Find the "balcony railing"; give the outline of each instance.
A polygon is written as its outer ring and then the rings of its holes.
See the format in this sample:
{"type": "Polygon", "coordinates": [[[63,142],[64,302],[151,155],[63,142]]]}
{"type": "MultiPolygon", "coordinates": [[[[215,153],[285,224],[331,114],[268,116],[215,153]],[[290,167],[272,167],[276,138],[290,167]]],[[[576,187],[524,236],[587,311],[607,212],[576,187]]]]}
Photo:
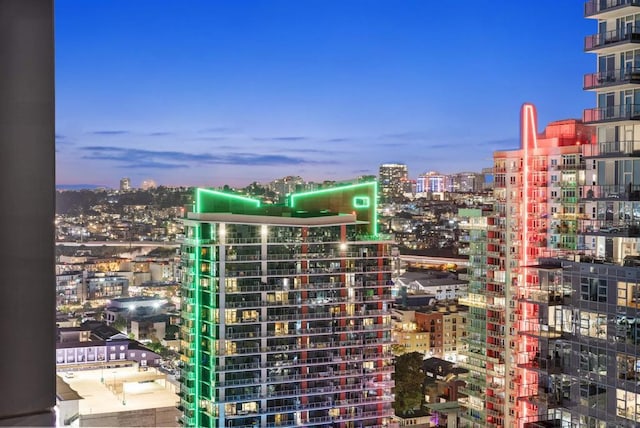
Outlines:
{"type": "Polygon", "coordinates": [[[615,141],[611,142],[600,142],[596,144],[583,145],[583,155],[586,157],[596,157],[617,156],[636,155],[640,154],[640,141],[615,141]]]}
{"type": "Polygon", "coordinates": [[[599,88],[630,83],[640,83],[640,67],[631,67],[633,68],[612,70],[589,74],[585,74],[584,79],[583,88],[586,90],[599,88]]]}
{"type": "Polygon", "coordinates": [[[640,6],[640,0],[590,0],[585,3],[584,8],[584,16],[589,17],[605,12],[628,6],[640,6]]]}
{"type": "Polygon", "coordinates": [[[640,104],[625,104],[623,105],[616,105],[604,107],[600,107],[589,109],[585,109],[583,113],[583,123],[595,123],[612,121],[631,120],[640,120],[640,104]]]}
{"type": "Polygon", "coordinates": [[[601,235],[625,237],[636,237],[640,236],[640,221],[636,220],[622,220],[616,221],[590,220],[588,221],[584,221],[581,225],[581,233],[588,235],[601,235]]]}
{"type": "Polygon", "coordinates": [[[640,43],[640,26],[631,25],[627,27],[587,36],[584,45],[586,51],[589,51],[605,47],[629,42],[636,43],[640,43]]]}
{"type": "Polygon", "coordinates": [[[583,195],[582,199],[587,200],[595,200],[600,199],[611,200],[640,201],[640,185],[628,184],[630,185],[597,185],[585,187],[583,190],[583,195]]]}

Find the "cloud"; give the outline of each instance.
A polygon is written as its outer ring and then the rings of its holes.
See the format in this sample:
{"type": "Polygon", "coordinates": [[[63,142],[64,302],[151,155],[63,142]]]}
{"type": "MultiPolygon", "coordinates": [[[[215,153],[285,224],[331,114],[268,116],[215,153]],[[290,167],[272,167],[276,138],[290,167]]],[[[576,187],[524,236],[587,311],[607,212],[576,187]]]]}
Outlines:
{"type": "Polygon", "coordinates": [[[88,146],[80,149],[88,153],[82,157],[85,159],[116,162],[122,168],[154,168],[158,169],[169,168],[185,168],[196,165],[217,165],[268,166],[315,164],[322,162],[308,160],[301,157],[272,154],[261,154],[237,152],[215,155],[207,153],[198,154],[174,151],[160,151],[136,149],[108,146],[88,146]]]}
{"type": "Polygon", "coordinates": [[[152,132],[145,134],[148,136],[156,137],[157,136],[165,136],[174,135],[174,133],[173,132],[163,131],[158,131],[156,132],[152,132]]]}
{"type": "Polygon", "coordinates": [[[407,146],[409,144],[405,142],[387,142],[385,143],[381,143],[371,144],[379,147],[386,147],[390,148],[407,146]]]}
{"type": "Polygon", "coordinates": [[[333,138],[331,139],[325,141],[327,142],[332,143],[347,142],[351,140],[348,138],[333,138]]]}
{"type": "Polygon", "coordinates": [[[64,147],[72,146],[74,143],[68,139],[65,135],[55,133],[55,139],[54,143],[56,147],[55,153],[60,153],[64,147]]]}
{"type": "Polygon", "coordinates": [[[125,135],[130,133],[130,131],[122,130],[99,130],[91,132],[91,134],[96,135],[114,136],[115,135],[125,135]]]}
{"type": "Polygon", "coordinates": [[[130,169],[173,169],[186,168],[190,165],[186,164],[174,164],[159,162],[150,161],[148,162],[143,161],[139,162],[133,162],[128,164],[118,165],[117,168],[130,169]]]}
{"type": "Polygon", "coordinates": [[[451,143],[432,143],[430,144],[428,143],[423,146],[433,149],[437,149],[452,148],[456,146],[455,144],[451,143]]]}
{"type": "Polygon", "coordinates": [[[219,137],[208,136],[210,137],[199,137],[193,138],[190,140],[197,141],[218,141],[227,140],[230,138],[226,137],[217,136],[219,137]]]}
{"type": "Polygon", "coordinates": [[[307,137],[301,136],[282,136],[278,137],[255,137],[254,140],[257,141],[277,141],[290,142],[303,141],[308,139],[307,137]]]}
{"type": "Polygon", "coordinates": [[[210,127],[201,129],[196,132],[202,134],[209,133],[224,133],[233,132],[237,130],[231,127],[227,127],[222,126],[218,127],[210,127]]]}
{"type": "Polygon", "coordinates": [[[331,149],[325,150],[320,149],[304,148],[297,148],[282,147],[278,148],[274,148],[276,151],[281,152],[288,152],[303,153],[326,154],[335,154],[335,151],[331,149]]]}
{"type": "Polygon", "coordinates": [[[427,136],[421,132],[409,131],[405,131],[407,132],[402,132],[382,134],[379,138],[385,139],[408,140],[424,139],[427,136]]]}

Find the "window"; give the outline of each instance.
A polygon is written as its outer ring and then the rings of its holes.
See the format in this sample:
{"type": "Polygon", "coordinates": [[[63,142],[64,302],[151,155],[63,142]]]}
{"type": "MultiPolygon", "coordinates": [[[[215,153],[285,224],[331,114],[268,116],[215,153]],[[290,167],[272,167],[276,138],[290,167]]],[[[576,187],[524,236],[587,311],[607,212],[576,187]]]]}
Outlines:
{"type": "Polygon", "coordinates": [[[367,196],[355,196],[353,200],[353,204],[354,208],[368,208],[370,205],[370,198],[367,196]]]}

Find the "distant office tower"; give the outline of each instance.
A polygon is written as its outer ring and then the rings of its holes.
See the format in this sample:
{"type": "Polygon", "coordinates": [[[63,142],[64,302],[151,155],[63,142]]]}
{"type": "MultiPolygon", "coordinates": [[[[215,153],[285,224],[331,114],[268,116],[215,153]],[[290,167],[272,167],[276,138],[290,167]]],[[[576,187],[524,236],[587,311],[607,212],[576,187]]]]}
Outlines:
{"type": "Polygon", "coordinates": [[[484,179],[483,174],[471,172],[462,172],[448,176],[448,183],[450,187],[448,190],[452,192],[478,192],[482,191],[483,187],[484,179]]]}
{"type": "Polygon", "coordinates": [[[127,191],[131,189],[131,179],[129,178],[122,178],[120,181],[120,191],[127,191]]]}
{"type": "Polygon", "coordinates": [[[432,171],[419,175],[417,182],[417,193],[434,192],[445,192],[445,180],[446,176],[437,172],[432,171]]]}
{"type": "Polygon", "coordinates": [[[146,179],[148,180],[144,180],[141,185],[142,190],[147,190],[158,187],[155,181],[151,179],[146,179]]]}
{"type": "Polygon", "coordinates": [[[393,202],[402,198],[402,195],[407,191],[408,175],[408,170],[406,164],[382,164],[379,169],[380,201],[383,202],[393,202]]]}
{"type": "MultiPolygon", "coordinates": [[[[591,130],[575,119],[550,123],[542,135],[537,136],[536,111],[532,105],[524,104],[521,114],[521,150],[494,152],[494,190],[495,206],[490,216],[480,213],[470,219],[470,270],[469,297],[462,301],[470,306],[467,334],[468,346],[466,366],[470,371],[464,393],[468,396],[460,401],[467,411],[462,415],[463,426],[472,427],[500,426],[511,427],[522,426],[533,415],[537,415],[542,406],[539,389],[548,385],[529,364],[530,360],[549,348],[548,337],[541,327],[545,321],[540,318],[542,311],[538,303],[539,295],[531,289],[555,279],[533,267],[539,257],[578,248],[577,221],[581,213],[578,202],[578,182],[585,172],[580,148],[590,142],[591,130]]],[[[556,300],[544,304],[556,305],[556,300]]]]}
{"type": "Polygon", "coordinates": [[[352,427],[389,426],[393,412],[391,405],[392,371],[390,303],[391,271],[390,242],[377,233],[376,206],[377,183],[370,182],[290,195],[286,205],[262,205],[259,200],[205,189],[196,189],[194,207],[184,220],[186,237],[182,249],[183,267],[182,296],[182,341],[181,408],[184,414],[180,422],[190,427],[305,426],[352,427]]]}

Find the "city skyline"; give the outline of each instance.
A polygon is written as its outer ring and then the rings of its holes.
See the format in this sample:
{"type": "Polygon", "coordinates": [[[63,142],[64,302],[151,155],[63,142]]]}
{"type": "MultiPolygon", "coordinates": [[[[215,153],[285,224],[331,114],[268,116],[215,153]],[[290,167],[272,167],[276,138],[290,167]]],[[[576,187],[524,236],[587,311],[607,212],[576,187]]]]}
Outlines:
{"type": "Polygon", "coordinates": [[[296,174],[308,180],[346,179],[365,174],[375,175],[380,164],[387,162],[406,162],[412,177],[431,169],[443,172],[476,171],[491,165],[492,151],[518,147],[518,110],[523,101],[534,102],[541,110],[540,125],[554,120],[580,117],[582,109],[593,104],[577,77],[592,69],[592,58],[574,47],[583,35],[597,31],[581,17],[582,2],[483,5],[469,2],[457,8],[420,2],[306,2],[274,1],[245,3],[193,1],[188,8],[178,8],[176,2],[110,2],[97,5],[71,0],[56,3],[57,181],[58,185],[89,184],[116,187],[121,177],[131,177],[134,184],[150,178],[163,185],[241,185],[296,174]]]}

